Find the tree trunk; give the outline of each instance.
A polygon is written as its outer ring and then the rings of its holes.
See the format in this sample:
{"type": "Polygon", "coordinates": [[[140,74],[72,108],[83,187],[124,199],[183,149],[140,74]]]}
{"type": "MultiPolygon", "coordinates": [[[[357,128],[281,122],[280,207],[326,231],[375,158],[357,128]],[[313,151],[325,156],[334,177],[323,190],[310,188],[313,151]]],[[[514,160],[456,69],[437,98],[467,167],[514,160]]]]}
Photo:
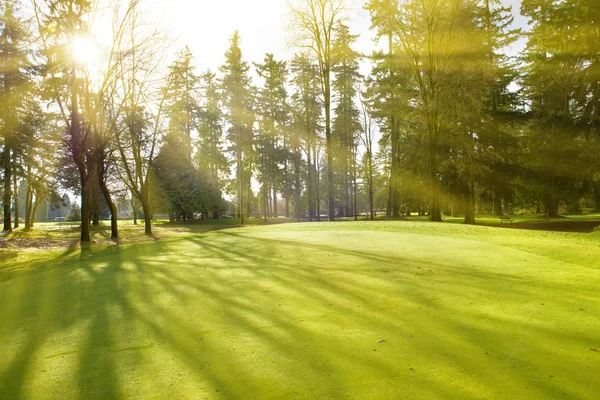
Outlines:
{"type": "MultiPolygon", "coordinates": [[[[146,197],[145,199],[141,201],[144,215],[145,233],[147,235],[152,235],[151,217],[148,199],[146,193],[146,197]]],[[[173,215],[171,212],[170,217],[170,222],[173,222],[173,215]]]]}
{"type": "Polygon", "coordinates": [[[313,184],[313,171],[311,151],[311,146],[310,143],[307,147],[307,158],[308,178],[307,182],[308,202],[308,212],[309,222],[313,221],[314,212],[313,201],[313,193],[314,189],[313,184]]]}
{"type": "Polygon", "coordinates": [[[334,221],[335,219],[334,213],[335,213],[333,174],[333,152],[331,132],[331,100],[330,73],[328,68],[325,71],[324,99],[326,134],[326,146],[327,168],[327,180],[328,202],[328,221],[334,221]]]}
{"type": "Polygon", "coordinates": [[[5,141],[5,146],[3,151],[2,158],[4,170],[4,183],[3,206],[3,232],[12,232],[12,217],[11,213],[12,193],[12,166],[10,156],[10,147],[5,141]]]}
{"type": "Polygon", "coordinates": [[[80,173],[81,184],[82,188],[81,199],[81,233],[80,240],[84,246],[90,242],[90,201],[89,202],[90,192],[89,183],[87,177],[80,173]]]}
{"type": "Polygon", "coordinates": [[[498,191],[496,191],[494,195],[494,215],[497,216],[502,216],[503,214],[501,196],[500,196],[498,191]]]}
{"type": "Polygon", "coordinates": [[[391,207],[391,216],[395,218],[399,216],[399,202],[398,179],[398,161],[397,157],[398,147],[397,122],[395,116],[392,116],[391,121],[391,128],[392,148],[391,157],[392,157],[390,177],[390,187],[391,199],[390,203],[391,207]]]}
{"type": "MultiPolygon", "coordinates": [[[[14,211],[15,216],[13,228],[15,229],[19,227],[19,194],[17,182],[17,176],[16,171],[13,171],[13,189],[14,211]]],[[[17,169],[16,168],[17,164],[17,157],[15,152],[13,155],[13,168],[17,169]]]]}
{"type": "Polygon", "coordinates": [[[273,216],[274,218],[278,218],[278,214],[277,199],[277,193],[275,189],[273,187],[273,216]]]}
{"type": "Polygon", "coordinates": [[[31,216],[32,210],[33,196],[33,192],[31,187],[30,182],[28,182],[27,187],[25,199],[25,230],[27,231],[31,229],[31,216]]]}
{"type": "Polygon", "coordinates": [[[356,150],[356,146],[352,149],[354,150],[353,159],[353,197],[353,209],[354,219],[356,222],[358,218],[357,199],[357,175],[356,150]]]}
{"type": "Polygon", "coordinates": [[[368,157],[368,169],[369,177],[368,181],[369,191],[369,202],[370,220],[373,221],[374,219],[374,207],[373,184],[373,175],[372,158],[372,154],[369,150],[368,157]]]}
{"type": "Polygon", "coordinates": [[[597,183],[596,181],[595,194],[595,210],[596,212],[600,212],[600,181],[598,181],[597,183]]]}
{"type": "Polygon", "coordinates": [[[441,214],[439,197],[438,184],[437,170],[436,147],[437,147],[435,139],[430,138],[431,143],[429,147],[430,157],[430,169],[431,191],[431,204],[429,220],[433,221],[438,222],[442,221],[441,214]]]}
{"type": "MultiPolygon", "coordinates": [[[[289,218],[290,216],[290,207],[289,209],[290,201],[290,192],[288,172],[288,164],[287,155],[284,161],[284,214],[285,218],[289,218]]],[[[285,143],[284,141],[284,149],[287,149],[285,143]]]]}
{"type": "Polygon", "coordinates": [[[263,194],[263,204],[264,210],[263,208],[264,214],[264,222],[267,222],[268,218],[269,200],[269,192],[266,183],[263,183],[263,190],[262,188],[263,194]]]}
{"type": "Polygon", "coordinates": [[[296,147],[294,171],[295,175],[295,211],[296,217],[298,222],[300,222],[301,214],[301,201],[300,166],[300,150],[296,147]]]}
{"type": "Polygon", "coordinates": [[[135,197],[132,191],[131,194],[131,204],[132,210],[133,224],[136,225],[137,225],[137,211],[135,201],[135,197]]]}
{"type": "MultiPolygon", "coordinates": [[[[388,203],[390,209],[388,216],[395,217],[399,217],[399,199],[398,176],[399,169],[398,166],[398,140],[399,134],[398,129],[398,125],[395,114],[396,110],[392,107],[390,115],[391,151],[391,161],[389,199],[388,203]]],[[[390,60],[390,95],[392,106],[395,106],[394,75],[394,56],[393,33],[389,32],[388,35],[388,56],[390,60]]]]}
{"type": "Polygon", "coordinates": [[[238,205],[240,220],[240,224],[244,226],[243,205],[243,165],[242,142],[241,132],[239,126],[236,126],[237,146],[237,172],[239,184],[238,185],[238,205]]]}
{"type": "Polygon", "coordinates": [[[315,197],[315,204],[316,218],[319,223],[321,220],[321,212],[320,205],[321,207],[320,188],[320,167],[317,162],[316,148],[313,148],[314,159],[315,177],[315,186],[316,190],[315,197]]]}
{"type": "Polygon", "coordinates": [[[474,186],[472,182],[471,182],[466,185],[464,195],[465,210],[465,214],[464,223],[467,224],[475,224],[475,220],[474,197],[474,186]]]}
{"type": "Polygon", "coordinates": [[[118,223],[117,219],[118,215],[118,211],[116,206],[112,199],[106,183],[103,178],[104,174],[104,168],[102,165],[101,169],[101,173],[98,174],[98,181],[105,200],[110,210],[111,214],[111,239],[118,239],[118,223]]]}
{"type": "Polygon", "coordinates": [[[39,201],[37,196],[36,195],[36,200],[34,201],[33,208],[32,212],[30,218],[31,216],[30,225],[29,223],[31,229],[32,228],[34,227],[35,220],[37,213],[38,207],[41,202],[42,201],[39,201]]]}
{"type": "Polygon", "coordinates": [[[548,198],[546,202],[546,216],[550,218],[554,218],[558,216],[558,200],[557,200],[553,198],[548,198]]]}

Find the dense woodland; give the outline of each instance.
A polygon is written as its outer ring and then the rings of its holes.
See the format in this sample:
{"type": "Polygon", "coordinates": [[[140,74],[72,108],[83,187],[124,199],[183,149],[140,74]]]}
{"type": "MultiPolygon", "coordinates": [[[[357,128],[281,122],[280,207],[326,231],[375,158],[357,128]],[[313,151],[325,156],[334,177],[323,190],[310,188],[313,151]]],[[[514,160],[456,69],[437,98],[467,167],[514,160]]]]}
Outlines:
{"type": "Polygon", "coordinates": [[[111,22],[113,39],[94,69],[80,55],[78,41],[88,38],[98,6],[92,0],[6,1],[0,2],[0,145],[3,230],[33,227],[41,203],[54,210],[67,206],[66,191],[81,198],[79,206],[68,205],[81,219],[81,242],[90,242],[90,225],[97,224],[102,210],[111,217],[112,238],[118,238],[119,207],[131,207],[133,218],[142,220],[149,235],[154,215],[165,214],[175,221],[235,214],[239,218],[285,216],[309,221],[383,213],[390,218],[425,213],[433,221],[441,221],[444,214],[463,214],[465,223],[474,224],[476,213],[539,212],[551,217],[563,212],[581,212],[582,208],[600,208],[600,9],[596,0],[522,0],[520,13],[529,19],[527,30],[513,28],[514,10],[503,7],[499,0],[370,0],[365,4],[378,40],[369,55],[355,51],[356,35],[348,28],[348,5],[342,0],[298,0],[290,3],[290,35],[294,37],[296,54],[290,61],[268,53],[262,62],[248,63],[243,55],[243,38],[235,31],[218,71],[198,71],[193,64],[200,55],[184,48],[165,66],[167,37],[145,24],[138,0],[115,2],[101,9],[111,22]],[[523,37],[527,43],[523,53],[508,57],[506,48],[523,37]],[[359,71],[366,60],[372,67],[366,77],[359,71]]]}

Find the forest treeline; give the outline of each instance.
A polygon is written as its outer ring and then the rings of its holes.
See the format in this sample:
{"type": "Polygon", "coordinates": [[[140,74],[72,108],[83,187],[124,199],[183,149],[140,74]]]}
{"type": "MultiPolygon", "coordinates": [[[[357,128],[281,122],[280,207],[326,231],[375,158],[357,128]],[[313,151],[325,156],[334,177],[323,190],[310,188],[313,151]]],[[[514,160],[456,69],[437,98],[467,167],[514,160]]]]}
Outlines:
{"type": "Polygon", "coordinates": [[[241,36],[234,32],[220,69],[213,71],[196,71],[195,56],[186,46],[165,69],[167,39],[160,29],[147,26],[139,0],[112,2],[103,8],[91,0],[36,0],[26,6],[17,0],[4,0],[0,5],[0,148],[4,231],[9,232],[23,219],[26,230],[32,227],[39,203],[58,203],[64,190],[80,195],[81,241],[88,243],[101,206],[110,209],[112,238],[118,238],[117,203],[130,202],[135,218],[144,218],[146,233],[152,234],[151,217],[158,213],[169,214],[172,220],[213,217],[232,212],[238,216],[287,217],[310,219],[349,217],[365,212],[372,219],[376,209],[391,217],[421,213],[438,222],[444,213],[460,213],[467,223],[475,223],[476,210],[502,214],[518,208],[542,212],[551,217],[564,210],[580,212],[582,205],[600,210],[600,10],[596,0],[522,0],[520,13],[529,20],[527,30],[513,28],[514,10],[504,7],[499,0],[369,0],[364,6],[371,16],[371,28],[378,40],[369,55],[354,50],[357,37],[348,27],[348,5],[342,0],[299,0],[290,2],[290,35],[294,36],[296,55],[289,61],[267,53],[263,61],[250,64],[244,57],[241,36]],[[90,64],[77,42],[88,40],[99,9],[110,23],[113,38],[95,66],[90,64]],[[522,53],[508,57],[506,49],[522,38],[527,43],[522,53]],[[363,77],[360,66],[370,60],[371,71],[363,77]],[[18,215],[19,205],[24,203],[25,215],[18,215]]]}

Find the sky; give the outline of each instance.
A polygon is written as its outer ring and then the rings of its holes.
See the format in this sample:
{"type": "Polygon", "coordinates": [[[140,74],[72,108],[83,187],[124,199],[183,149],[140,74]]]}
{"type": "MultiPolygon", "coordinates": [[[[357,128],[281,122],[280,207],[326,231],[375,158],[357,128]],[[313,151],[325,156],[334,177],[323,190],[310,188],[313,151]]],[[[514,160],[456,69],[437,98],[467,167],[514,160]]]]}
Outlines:
{"type": "MultiPolygon", "coordinates": [[[[288,30],[289,23],[288,0],[151,0],[147,5],[151,11],[169,30],[172,38],[176,40],[175,47],[180,48],[188,44],[194,55],[197,68],[202,72],[208,68],[215,71],[224,61],[224,55],[229,45],[230,38],[235,30],[239,30],[244,59],[249,62],[262,62],[267,52],[272,53],[279,59],[290,59],[294,52],[291,35],[288,30]]],[[[350,0],[349,21],[352,33],[361,34],[355,49],[369,53],[373,48],[369,14],[362,9],[365,0],[350,0]]]]}
{"type": "MultiPolygon", "coordinates": [[[[156,19],[161,21],[175,40],[174,49],[181,49],[187,44],[195,56],[195,64],[200,72],[209,68],[215,72],[224,61],[224,54],[229,46],[229,41],[234,31],[238,29],[242,41],[241,46],[245,60],[251,62],[262,62],[266,52],[274,53],[278,59],[290,59],[294,52],[289,31],[288,0],[147,0],[146,5],[156,19]]],[[[352,33],[359,35],[355,49],[369,55],[374,48],[373,34],[370,30],[370,15],[362,8],[366,0],[349,0],[349,25],[352,33]]],[[[516,17],[515,24],[521,27],[526,25],[525,19],[518,13],[521,0],[501,0],[506,5],[512,6],[516,17]]],[[[507,53],[515,55],[524,45],[524,41],[520,41],[511,49],[507,49],[507,53]]],[[[368,73],[369,69],[368,64],[364,62],[362,73],[368,73]]]]}

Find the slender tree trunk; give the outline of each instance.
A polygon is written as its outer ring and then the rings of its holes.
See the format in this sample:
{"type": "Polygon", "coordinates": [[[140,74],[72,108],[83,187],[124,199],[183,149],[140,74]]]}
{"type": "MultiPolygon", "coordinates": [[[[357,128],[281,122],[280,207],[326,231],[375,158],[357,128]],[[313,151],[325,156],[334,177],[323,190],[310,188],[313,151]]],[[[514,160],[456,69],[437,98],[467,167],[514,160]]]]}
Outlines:
{"type": "Polygon", "coordinates": [[[33,189],[31,186],[30,182],[28,182],[27,187],[25,198],[25,230],[30,230],[32,227],[31,220],[32,222],[32,216],[33,198],[34,194],[33,193],[33,189]]]}
{"type": "MultiPolygon", "coordinates": [[[[17,175],[16,171],[17,163],[17,157],[16,153],[13,153],[13,168],[15,169],[13,172],[13,189],[14,211],[15,216],[13,228],[15,229],[19,227],[19,202],[20,204],[19,196],[19,192],[17,182],[17,175]]],[[[29,169],[32,167],[28,167],[29,169]]]]}
{"type": "Polygon", "coordinates": [[[278,218],[278,214],[277,199],[277,193],[274,187],[273,190],[273,208],[274,218],[278,218]]]}
{"type": "Polygon", "coordinates": [[[431,130],[434,130],[433,123],[430,123],[430,134],[429,152],[430,158],[429,162],[431,191],[431,197],[430,220],[433,221],[438,222],[442,221],[439,197],[439,188],[437,172],[437,141],[436,132],[431,130]]]}
{"type": "Polygon", "coordinates": [[[374,207],[373,184],[373,173],[372,158],[372,154],[370,150],[368,152],[368,172],[369,176],[368,180],[369,200],[369,204],[370,218],[373,222],[374,218],[374,207]]]}
{"type": "Polygon", "coordinates": [[[300,151],[298,147],[296,147],[295,156],[295,163],[294,167],[295,177],[295,211],[296,217],[298,222],[300,222],[301,214],[301,199],[300,166],[300,151]]]}
{"type": "Polygon", "coordinates": [[[496,190],[494,196],[494,215],[497,216],[501,216],[503,215],[502,204],[502,200],[498,190],[496,190]]]}
{"type": "Polygon", "coordinates": [[[313,169],[311,155],[311,143],[307,147],[307,160],[308,178],[307,182],[308,200],[308,212],[309,222],[313,221],[314,212],[313,201],[313,193],[314,189],[313,182],[313,169]]]}
{"type": "MultiPolygon", "coordinates": [[[[389,195],[390,197],[388,203],[390,210],[386,212],[388,216],[397,217],[399,216],[399,199],[398,176],[398,137],[399,135],[396,116],[396,111],[394,107],[390,110],[390,123],[391,145],[391,166],[389,188],[389,195]]],[[[394,59],[393,32],[388,32],[388,55],[390,59],[390,78],[391,83],[390,90],[391,104],[395,106],[394,76],[395,72],[394,68],[394,59]]]]}
{"type": "Polygon", "coordinates": [[[99,226],[99,208],[97,203],[96,202],[92,215],[92,226],[99,226]]]}
{"type": "MultiPolygon", "coordinates": [[[[284,214],[285,218],[289,218],[290,216],[290,189],[288,171],[288,164],[287,155],[284,161],[284,214]]],[[[284,149],[288,149],[285,146],[285,140],[284,143],[284,149]]]]}
{"type": "MultiPolygon", "coordinates": [[[[150,208],[147,199],[147,194],[146,196],[146,201],[141,201],[144,215],[145,233],[147,235],[152,235],[152,230],[151,219],[150,208]]],[[[173,222],[173,218],[171,213],[170,216],[170,222],[173,222]]]]}
{"type": "Polygon", "coordinates": [[[315,186],[316,190],[315,197],[315,204],[316,218],[319,223],[321,220],[321,211],[320,182],[320,166],[317,162],[317,158],[316,145],[313,149],[314,158],[315,178],[315,186]]]}
{"type": "Polygon", "coordinates": [[[357,199],[357,165],[356,146],[353,146],[353,201],[353,209],[354,219],[356,222],[358,218],[357,199]]]}
{"type": "Polygon", "coordinates": [[[81,199],[81,205],[80,209],[81,213],[81,235],[80,239],[83,245],[90,242],[90,200],[89,202],[90,192],[89,183],[87,177],[80,173],[80,177],[82,186],[81,199]]]}
{"type": "Polygon", "coordinates": [[[9,144],[5,142],[2,158],[4,171],[4,183],[3,206],[3,232],[12,232],[12,216],[11,212],[12,194],[12,167],[10,155],[11,151],[9,144]]]}
{"type": "Polygon", "coordinates": [[[33,209],[30,218],[31,218],[29,226],[32,228],[34,227],[35,220],[37,213],[37,212],[39,205],[41,202],[38,198],[37,194],[33,205],[33,209]]]}
{"type": "Polygon", "coordinates": [[[131,193],[131,204],[132,210],[133,224],[136,225],[137,225],[137,210],[135,202],[135,197],[133,191],[131,193]]]}
{"type": "Polygon", "coordinates": [[[392,216],[393,202],[393,191],[391,175],[391,168],[390,170],[390,177],[388,185],[388,194],[386,210],[386,217],[390,217],[392,216]]]}
{"type": "Polygon", "coordinates": [[[263,198],[264,216],[264,222],[267,222],[268,218],[269,200],[269,193],[266,182],[264,183],[263,184],[263,190],[262,188],[263,194],[263,198]]]}
{"type": "Polygon", "coordinates": [[[326,137],[327,177],[328,205],[328,221],[335,221],[335,206],[333,174],[333,152],[331,132],[331,98],[330,73],[328,67],[324,72],[325,83],[324,88],[324,99],[325,115],[326,137]]]}
{"type": "Polygon", "coordinates": [[[596,181],[595,194],[595,210],[596,212],[600,212],[600,181],[598,181],[597,183],[596,181]]]}
{"type": "Polygon", "coordinates": [[[398,181],[398,161],[397,157],[398,147],[398,142],[397,131],[396,127],[397,123],[395,116],[392,116],[391,121],[391,137],[392,141],[391,162],[390,185],[391,199],[391,216],[395,218],[399,217],[399,204],[398,181]]]}
{"type": "Polygon", "coordinates": [[[118,239],[119,235],[118,234],[118,221],[117,219],[118,215],[118,211],[116,205],[113,201],[107,186],[103,178],[104,173],[98,173],[98,181],[105,200],[110,210],[111,214],[111,239],[118,239]]]}
{"type": "Polygon", "coordinates": [[[237,155],[238,183],[238,205],[240,217],[240,224],[244,226],[243,193],[243,165],[242,142],[241,132],[239,126],[236,127],[237,139],[237,155]]]}

